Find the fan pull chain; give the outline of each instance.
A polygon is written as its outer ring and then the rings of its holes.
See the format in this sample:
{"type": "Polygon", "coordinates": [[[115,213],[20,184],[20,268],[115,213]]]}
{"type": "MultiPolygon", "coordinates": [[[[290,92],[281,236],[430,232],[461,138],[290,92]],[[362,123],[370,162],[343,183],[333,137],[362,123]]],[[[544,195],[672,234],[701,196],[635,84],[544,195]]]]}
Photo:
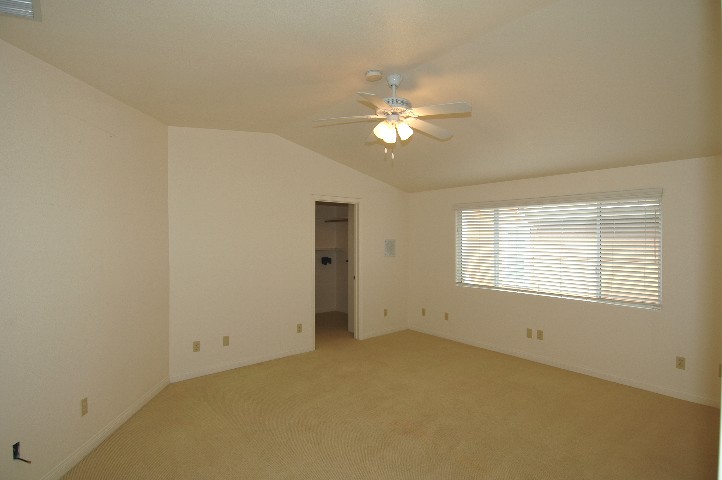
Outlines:
{"type": "Polygon", "coordinates": [[[390,152],[390,156],[391,164],[393,167],[395,156],[395,152],[392,150],[389,152],[389,148],[385,146],[384,149],[384,156],[385,160],[389,160],[389,154],[390,152]]]}
{"type": "Polygon", "coordinates": [[[392,168],[394,165],[395,153],[392,148],[391,151],[386,145],[384,148],[384,160],[387,161],[390,159],[392,168]]]}

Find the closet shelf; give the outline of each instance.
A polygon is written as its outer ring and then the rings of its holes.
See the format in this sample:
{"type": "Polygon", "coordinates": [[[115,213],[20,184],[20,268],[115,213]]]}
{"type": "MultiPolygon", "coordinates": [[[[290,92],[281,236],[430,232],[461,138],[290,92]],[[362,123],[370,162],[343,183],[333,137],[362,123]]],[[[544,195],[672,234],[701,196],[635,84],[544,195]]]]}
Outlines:
{"type": "Polygon", "coordinates": [[[344,251],[344,249],[339,247],[317,247],[314,249],[318,252],[319,251],[344,251]]]}

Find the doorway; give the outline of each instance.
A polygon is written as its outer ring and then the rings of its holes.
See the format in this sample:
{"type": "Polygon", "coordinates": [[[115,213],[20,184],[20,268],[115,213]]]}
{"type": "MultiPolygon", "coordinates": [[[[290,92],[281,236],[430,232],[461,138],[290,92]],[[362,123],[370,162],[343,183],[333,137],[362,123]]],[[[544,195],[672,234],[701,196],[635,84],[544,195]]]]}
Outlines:
{"type": "Polygon", "coordinates": [[[316,199],[314,203],[315,214],[314,269],[315,340],[317,349],[319,341],[325,342],[346,338],[359,338],[357,280],[357,218],[358,204],[340,200],[316,199]]]}

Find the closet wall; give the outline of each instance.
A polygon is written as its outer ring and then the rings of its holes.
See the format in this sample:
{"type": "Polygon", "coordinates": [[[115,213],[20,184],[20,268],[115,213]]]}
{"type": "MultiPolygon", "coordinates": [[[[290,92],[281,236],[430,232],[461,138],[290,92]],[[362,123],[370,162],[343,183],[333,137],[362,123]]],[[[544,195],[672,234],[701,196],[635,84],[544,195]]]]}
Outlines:
{"type": "Polygon", "coordinates": [[[348,207],[344,205],[323,204],[319,202],[316,206],[315,225],[316,236],[315,267],[315,277],[316,281],[315,298],[316,303],[315,312],[320,313],[334,311],[348,313],[348,248],[348,207]]]}

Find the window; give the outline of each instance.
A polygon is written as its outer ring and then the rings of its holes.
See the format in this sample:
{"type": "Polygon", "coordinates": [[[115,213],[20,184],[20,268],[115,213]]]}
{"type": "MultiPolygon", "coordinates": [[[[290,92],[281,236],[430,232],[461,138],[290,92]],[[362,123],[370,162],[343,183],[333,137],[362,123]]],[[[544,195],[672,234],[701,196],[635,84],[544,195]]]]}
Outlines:
{"type": "Polygon", "coordinates": [[[478,287],[658,309],[661,305],[661,190],[645,190],[583,196],[548,198],[457,206],[456,269],[457,285],[478,287]]]}
{"type": "Polygon", "coordinates": [[[34,17],[33,2],[32,0],[0,0],[0,14],[6,14],[24,17],[32,19],[34,17]]]}

